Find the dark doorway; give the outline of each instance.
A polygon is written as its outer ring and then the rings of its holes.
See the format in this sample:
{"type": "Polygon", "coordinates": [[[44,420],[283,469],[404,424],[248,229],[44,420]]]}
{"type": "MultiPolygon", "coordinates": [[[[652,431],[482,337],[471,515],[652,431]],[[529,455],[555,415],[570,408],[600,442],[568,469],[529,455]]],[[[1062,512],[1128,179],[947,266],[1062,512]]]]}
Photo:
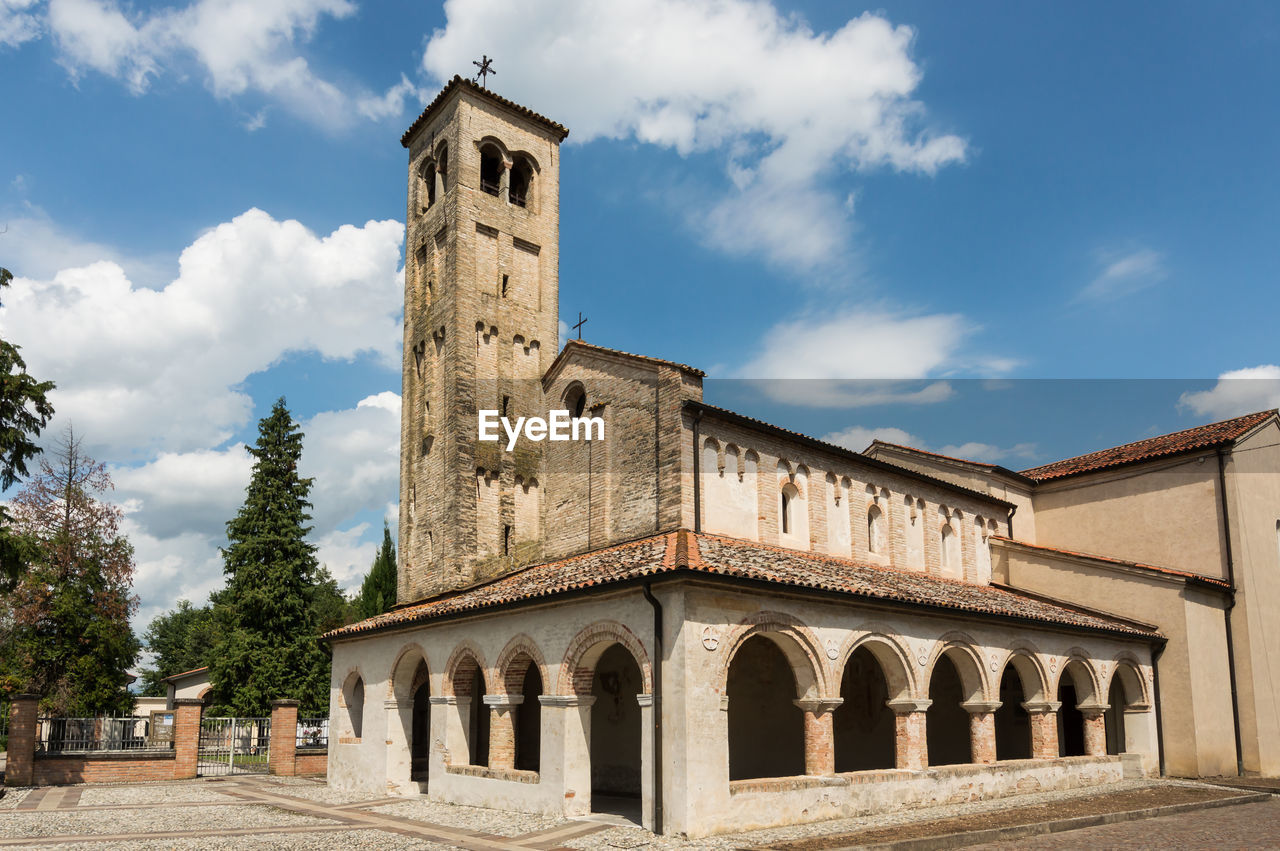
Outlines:
{"type": "Polygon", "coordinates": [[[741,645],[731,662],[727,685],[728,707],[729,780],[803,775],[805,770],[803,714],[794,704],[797,691],[794,674],[786,656],[774,642],[762,636],[753,636],[741,645]]]}
{"type": "Polygon", "coordinates": [[[524,676],[522,689],[523,701],[515,711],[515,766],[517,770],[540,771],[540,731],[541,717],[539,696],[542,694],[543,684],[537,665],[530,663],[524,676]]]}
{"type": "Polygon", "coordinates": [[[488,766],[490,727],[490,710],[483,700],[486,693],[486,686],[482,671],[477,668],[473,672],[471,701],[469,706],[468,743],[470,765],[488,766]]]}
{"type": "Polygon", "coordinates": [[[926,732],[929,766],[972,763],[969,724],[969,713],[960,705],[964,699],[963,683],[953,662],[945,655],[937,660],[930,680],[929,698],[932,702],[927,711],[926,732]]]}
{"type": "Polygon", "coordinates": [[[430,729],[430,683],[424,679],[421,685],[412,693],[412,723],[410,747],[411,759],[411,781],[424,782],[428,781],[431,734],[430,729]]]}
{"type": "Polygon", "coordinates": [[[895,768],[895,718],[888,706],[888,687],[879,662],[869,650],[863,647],[854,651],[846,665],[841,684],[842,704],[835,710],[833,718],[835,759],[835,771],[842,772],[895,768]]]}
{"type": "Polygon", "coordinates": [[[1030,759],[1032,751],[1032,739],[1029,713],[1022,706],[1026,699],[1021,677],[1013,665],[1007,665],[1001,678],[999,697],[1001,704],[995,713],[996,759],[1001,760],[1030,759]]]}
{"type": "Polygon", "coordinates": [[[1062,757],[1085,755],[1084,732],[1084,717],[1077,707],[1077,696],[1075,686],[1067,681],[1059,685],[1058,700],[1062,703],[1058,715],[1059,753],[1062,757]]]}
{"type": "Polygon", "coordinates": [[[630,652],[620,644],[612,644],[601,656],[595,667],[592,690],[595,701],[591,710],[590,754],[592,811],[620,815],[639,824],[640,813],[642,756],[641,751],[641,716],[637,696],[642,690],[642,672],[630,652]]]}
{"type": "Polygon", "coordinates": [[[1109,709],[1105,712],[1105,722],[1107,753],[1113,755],[1125,752],[1126,735],[1124,724],[1124,710],[1127,702],[1124,687],[1118,674],[1113,677],[1108,696],[1109,709]]]}

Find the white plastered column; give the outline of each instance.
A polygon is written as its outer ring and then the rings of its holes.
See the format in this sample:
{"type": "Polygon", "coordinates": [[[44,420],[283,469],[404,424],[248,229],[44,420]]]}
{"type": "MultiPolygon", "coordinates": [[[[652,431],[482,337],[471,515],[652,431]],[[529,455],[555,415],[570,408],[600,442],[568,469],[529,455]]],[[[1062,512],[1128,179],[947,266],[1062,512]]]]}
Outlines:
{"type": "Polygon", "coordinates": [[[642,824],[645,829],[654,831],[654,777],[656,767],[653,763],[653,694],[637,694],[636,699],[640,709],[640,720],[641,738],[640,745],[642,817],[642,824]]]}
{"type": "Polygon", "coordinates": [[[591,812],[591,781],[590,750],[591,708],[595,701],[595,696],[565,695],[542,695],[538,698],[542,706],[542,725],[540,783],[562,798],[564,816],[580,816],[591,812]]]}
{"type": "Polygon", "coordinates": [[[405,732],[412,729],[412,702],[402,706],[394,698],[384,701],[386,732],[385,740],[386,756],[386,783],[388,792],[395,794],[418,794],[419,790],[411,780],[411,745],[405,732]]]}
{"type": "Polygon", "coordinates": [[[451,695],[432,695],[429,699],[431,704],[430,717],[431,742],[429,762],[429,796],[438,800],[449,800],[447,792],[447,764],[465,764],[469,759],[466,737],[466,725],[470,704],[470,698],[461,698],[451,695]]]}

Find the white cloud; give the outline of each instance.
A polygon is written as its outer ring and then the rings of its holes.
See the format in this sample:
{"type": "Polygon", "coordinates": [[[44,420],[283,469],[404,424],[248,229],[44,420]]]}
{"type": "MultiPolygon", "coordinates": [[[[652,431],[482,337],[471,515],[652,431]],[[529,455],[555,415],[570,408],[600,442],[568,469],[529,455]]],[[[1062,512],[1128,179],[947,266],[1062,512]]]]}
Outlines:
{"type": "Polygon", "coordinates": [[[868,448],[874,440],[933,452],[955,458],[988,463],[998,463],[1012,459],[1027,460],[1036,457],[1036,446],[1032,443],[1022,443],[1007,448],[979,442],[967,442],[963,444],[950,444],[931,450],[925,440],[898,427],[865,427],[855,425],[823,436],[822,440],[859,452],[868,448]]]}
{"type": "Polygon", "coordinates": [[[1037,457],[1037,445],[1029,442],[1016,444],[1010,447],[1001,447],[986,443],[970,441],[962,444],[948,444],[937,450],[940,454],[975,461],[1000,464],[1006,461],[1026,461],[1037,457]]]}
{"type": "Polygon", "coordinates": [[[399,494],[399,469],[400,396],[388,391],[361,400],[355,409],[320,413],[302,425],[305,434],[301,473],[315,479],[312,497],[314,505],[313,516],[317,529],[329,529],[360,511],[379,511],[399,494]]]}
{"type": "Polygon", "coordinates": [[[1133,294],[1156,284],[1167,276],[1162,255],[1150,249],[1143,248],[1120,253],[1111,253],[1100,256],[1102,268],[1098,276],[1078,293],[1076,301],[1111,301],[1133,294]]]}
{"type": "Polygon", "coordinates": [[[403,114],[406,101],[411,98],[415,99],[420,103],[425,103],[427,92],[418,87],[402,73],[400,82],[394,85],[381,95],[366,95],[359,98],[356,105],[359,113],[375,122],[398,117],[403,114]]]}
{"type": "Polygon", "coordinates": [[[239,383],[291,352],[314,352],[326,358],[350,359],[365,352],[398,369],[402,275],[398,263],[404,227],[394,220],[344,226],[321,238],[296,221],[278,221],[256,208],[207,232],[181,253],[178,277],[159,291],[134,287],[118,264],[106,261],[61,271],[48,280],[16,279],[0,311],[0,330],[21,342],[31,373],[58,382],[52,398],[60,421],[72,420],[100,456],[120,460],[157,451],[184,452],[218,446],[249,419],[252,402],[239,383]]]}
{"type": "Polygon", "coordinates": [[[918,448],[924,445],[923,440],[900,428],[894,427],[865,427],[856,425],[824,435],[821,439],[857,452],[863,451],[875,440],[918,448]]]}
{"type": "Polygon", "coordinates": [[[1280,366],[1268,364],[1225,372],[1220,375],[1214,387],[1209,390],[1183,393],[1180,398],[1180,406],[1188,407],[1198,414],[1219,419],[1225,419],[1262,410],[1280,408],[1280,366]]]}
{"type": "Polygon", "coordinates": [[[153,460],[138,466],[114,466],[111,471],[116,488],[115,495],[138,527],[158,538],[168,538],[192,532],[216,538],[222,535],[227,521],[231,519],[242,503],[252,469],[252,459],[243,444],[237,443],[223,450],[202,449],[183,453],[162,452],[153,460]]]}
{"type": "Polygon", "coordinates": [[[921,104],[911,99],[922,73],[911,57],[912,28],[894,25],[878,14],[861,14],[833,32],[815,33],[797,16],[784,15],[768,3],[745,0],[621,0],[603,6],[590,0],[566,0],[553,6],[502,0],[447,0],[447,26],[433,33],[424,52],[423,69],[440,81],[471,68],[471,60],[482,51],[501,56],[495,86],[502,94],[571,126],[571,140],[632,139],[689,153],[715,151],[724,157],[726,178],[734,188],[695,205],[688,213],[708,241],[725,250],[755,252],[780,263],[807,270],[846,254],[852,224],[847,206],[848,188],[837,186],[839,175],[879,168],[928,174],[966,157],[966,142],[957,136],[932,132],[926,125],[921,104]]]}
{"type": "Polygon", "coordinates": [[[15,47],[40,36],[41,26],[38,16],[34,13],[38,0],[0,0],[0,46],[15,47]]]}
{"type": "Polygon", "coordinates": [[[339,585],[347,592],[357,590],[365,574],[369,569],[380,545],[380,535],[378,543],[361,539],[370,531],[370,523],[361,523],[347,529],[335,530],[319,538],[316,543],[318,561],[327,568],[339,585]]]}
{"type": "MultiPolygon", "coordinates": [[[[156,258],[126,256],[111,246],[94,242],[68,232],[54,222],[38,207],[27,205],[19,212],[6,211],[0,221],[0,256],[4,266],[17,276],[36,279],[52,278],[59,270],[88,265],[103,260],[109,260],[126,269],[134,279],[150,285],[162,277],[163,262],[156,258]]],[[[15,188],[27,181],[20,174],[14,181],[15,188]]]]}

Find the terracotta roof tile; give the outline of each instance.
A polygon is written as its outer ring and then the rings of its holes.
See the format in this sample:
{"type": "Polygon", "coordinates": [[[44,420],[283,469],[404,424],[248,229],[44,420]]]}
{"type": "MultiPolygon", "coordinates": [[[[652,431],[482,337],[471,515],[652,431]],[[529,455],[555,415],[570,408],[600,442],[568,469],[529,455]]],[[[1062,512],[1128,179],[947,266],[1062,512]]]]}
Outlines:
{"type": "Polygon", "coordinates": [[[591,352],[605,353],[667,366],[680,370],[699,377],[704,377],[706,373],[701,369],[682,363],[650,356],[635,354],[586,342],[578,339],[569,339],[561,351],[544,374],[544,377],[553,373],[572,348],[576,348],[591,352]]]}
{"type": "Polygon", "coordinates": [[[558,136],[559,142],[568,136],[569,130],[564,126],[521,105],[500,96],[456,74],[425,108],[401,137],[402,146],[408,148],[413,136],[422,125],[426,123],[430,115],[447,97],[455,89],[461,87],[508,108],[529,119],[539,123],[558,136]]]}
{"type": "Polygon", "coordinates": [[[773,584],[780,587],[809,589],[869,600],[878,600],[1144,637],[1157,637],[1153,629],[1061,603],[1050,602],[994,586],[974,584],[868,564],[849,559],[795,551],[739,540],[679,530],[557,561],[532,566],[484,584],[411,605],[330,632],[324,637],[335,639],[503,606],[508,604],[555,597],[575,591],[664,575],[723,576],[773,584]]]}
{"type": "Polygon", "coordinates": [[[1276,410],[1267,410],[1227,420],[1081,455],[1021,471],[1023,475],[1041,482],[1132,463],[1229,444],[1276,414],[1276,410]]]}

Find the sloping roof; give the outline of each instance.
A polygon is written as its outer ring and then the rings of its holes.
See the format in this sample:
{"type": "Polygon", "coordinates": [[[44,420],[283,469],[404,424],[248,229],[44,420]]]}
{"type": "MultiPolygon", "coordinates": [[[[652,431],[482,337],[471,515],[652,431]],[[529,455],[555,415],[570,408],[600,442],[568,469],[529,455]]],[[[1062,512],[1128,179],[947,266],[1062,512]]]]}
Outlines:
{"type": "Polygon", "coordinates": [[[161,682],[167,682],[189,677],[199,674],[203,674],[208,672],[209,668],[206,666],[179,673],[162,678],[161,682]]]}
{"type": "Polygon", "coordinates": [[[1032,622],[1148,638],[1159,637],[1150,627],[1063,603],[1051,602],[1003,588],[963,582],[825,555],[801,552],[736,539],[677,530],[553,562],[532,566],[492,581],[388,612],[328,633],[325,639],[337,639],[520,603],[557,597],[571,592],[613,586],[660,576],[723,577],[793,589],[810,590],[846,596],[851,599],[874,600],[1032,622]]]}
{"type": "Polygon", "coordinates": [[[1030,481],[1028,476],[1000,465],[946,455],[918,448],[875,439],[862,454],[870,453],[875,447],[880,446],[892,450],[933,458],[990,471],[1008,476],[1021,481],[1030,481]]]}
{"type": "Polygon", "coordinates": [[[1231,590],[1230,582],[1220,579],[1171,568],[1136,562],[1106,556],[1023,542],[1000,536],[992,536],[993,540],[1021,548],[1085,559],[1157,573],[1212,587],[1221,590],[1231,590]]]}
{"type": "Polygon", "coordinates": [[[686,364],[650,356],[635,354],[586,342],[578,339],[569,339],[556,358],[544,373],[544,381],[550,376],[554,374],[572,350],[581,350],[587,353],[599,353],[666,366],[682,371],[700,378],[706,376],[704,371],[686,364]]]}
{"type": "Polygon", "coordinates": [[[979,491],[896,464],[875,458],[840,445],[832,443],[730,410],[695,400],[688,400],[683,403],[686,409],[708,413],[726,420],[754,429],[767,431],[826,452],[852,459],[859,463],[889,472],[927,482],[932,485],[1011,509],[1014,503],[979,491]]]}
{"type": "Polygon", "coordinates": [[[1277,414],[1276,410],[1267,410],[1177,432],[1134,442],[1058,461],[1021,471],[1023,475],[1041,482],[1192,451],[1227,445],[1242,437],[1251,430],[1277,414]]]}
{"type": "Polygon", "coordinates": [[[522,116],[543,126],[557,136],[560,142],[568,136],[570,130],[562,125],[521,105],[495,94],[491,91],[456,74],[444,87],[404,133],[401,138],[402,146],[408,148],[413,135],[429,120],[431,115],[447,98],[456,89],[461,88],[514,111],[522,116]]]}

